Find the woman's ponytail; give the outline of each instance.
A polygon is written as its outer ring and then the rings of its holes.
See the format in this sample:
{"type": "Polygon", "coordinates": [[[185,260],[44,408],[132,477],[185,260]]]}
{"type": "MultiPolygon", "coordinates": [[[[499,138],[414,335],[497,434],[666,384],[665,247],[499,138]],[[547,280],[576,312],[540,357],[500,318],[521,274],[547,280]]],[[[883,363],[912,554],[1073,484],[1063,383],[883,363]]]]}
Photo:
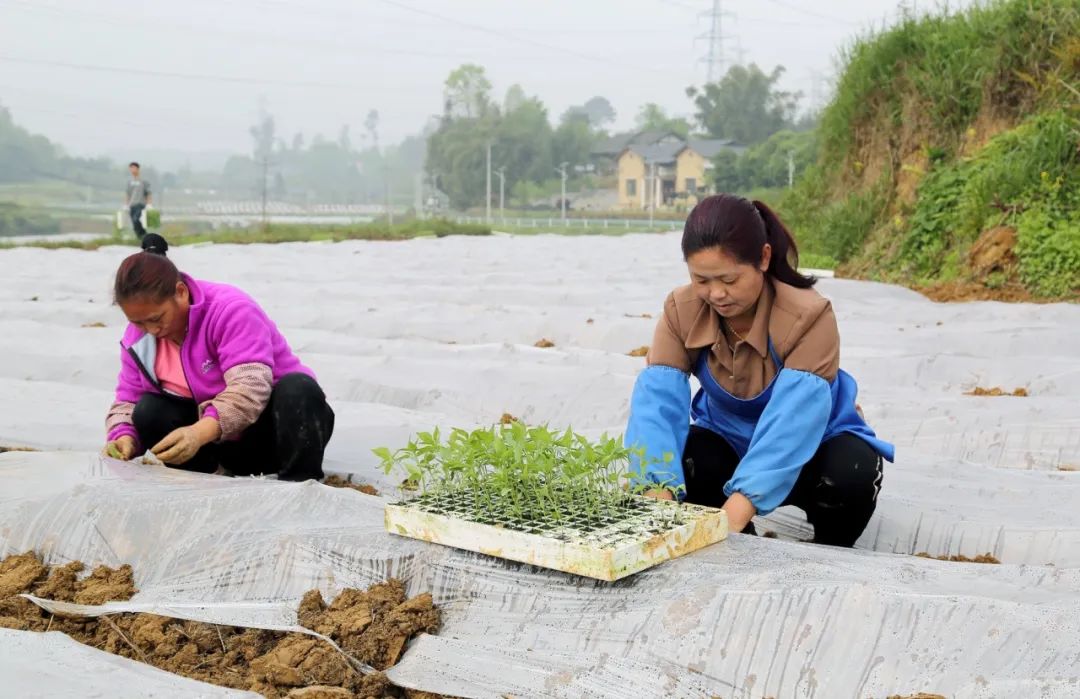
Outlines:
{"type": "Polygon", "coordinates": [[[766,239],[772,250],[771,260],[768,269],[768,274],[781,282],[797,288],[811,288],[818,280],[812,276],[803,275],[798,272],[798,253],[797,246],[793,237],[776,214],[763,202],[754,199],[753,204],[764,222],[766,239]]]}

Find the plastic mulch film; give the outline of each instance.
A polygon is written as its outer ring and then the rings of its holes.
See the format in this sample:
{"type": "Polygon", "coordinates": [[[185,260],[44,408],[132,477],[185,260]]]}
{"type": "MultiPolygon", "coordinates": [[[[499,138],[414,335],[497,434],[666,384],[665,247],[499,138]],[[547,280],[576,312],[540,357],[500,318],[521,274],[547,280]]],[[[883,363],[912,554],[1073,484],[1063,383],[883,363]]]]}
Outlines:
{"type": "MultiPolygon", "coordinates": [[[[0,555],[36,549],[51,563],[132,564],[139,593],[129,602],[108,604],[108,611],[144,611],[217,623],[274,628],[293,628],[297,602],[306,590],[319,587],[328,598],[344,587],[364,587],[391,576],[405,580],[410,595],[430,590],[445,616],[439,635],[420,637],[389,674],[401,686],[466,697],[624,697],[628,696],[813,697],[878,697],[929,690],[952,697],[1075,696],[1080,677],[1080,570],[1044,565],[973,565],[732,535],[729,540],[611,585],[392,536],[383,531],[382,499],[320,485],[203,476],[68,453],[0,455],[0,555]]],[[[7,642],[2,638],[5,661],[31,669],[50,662],[33,646],[7,642]]],[[[39,692],[63,693],[71,680],[43,670],[39,692]]],[[[135,663],[115,658],[107,662],[133,672],[149,672],[135,663]]],[[[1077,496],[1061,488],[1062,508],[1077,496]]]]}
{"type": "Polygon", "coordinates": [[[0,675],[3,679],[3,695],[25,699],[75,697],[82,699],[189,699],[196,697],[211,699],[258,699],[258,694],[228,689],[181,677],[150,666],[86,646],[59,632],[41,633],[0,629],[0,675]]]}

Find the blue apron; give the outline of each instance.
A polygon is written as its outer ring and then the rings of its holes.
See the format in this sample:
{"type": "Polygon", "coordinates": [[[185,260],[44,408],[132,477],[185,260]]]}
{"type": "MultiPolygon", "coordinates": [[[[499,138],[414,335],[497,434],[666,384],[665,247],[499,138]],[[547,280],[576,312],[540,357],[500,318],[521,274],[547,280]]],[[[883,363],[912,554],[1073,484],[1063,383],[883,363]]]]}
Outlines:
{"type": "MultiPolygon", "coordinates": [[[[763,391],[753,398],[741,399],[726,391],[716,380],[708,366],[709,349],[703,349],[699,355],[692,372],[702,386],[691,402],[691,416],[694,423],[724,437],[742,459],[746,454],[758,422],[773,393],[774,385],[784,366],[774,347],[770,336],[767,347],[776,367],[776,374],[763,391]]],[[[877,454],[892,462],[895,450],[892,444],[880,440],[855,409],[858,386],[854,378],[843,370],[839,370],[836,378],[830,384],[832,407],[822,442],[844,433],[851,433],[866,441],[877,454]]]]}

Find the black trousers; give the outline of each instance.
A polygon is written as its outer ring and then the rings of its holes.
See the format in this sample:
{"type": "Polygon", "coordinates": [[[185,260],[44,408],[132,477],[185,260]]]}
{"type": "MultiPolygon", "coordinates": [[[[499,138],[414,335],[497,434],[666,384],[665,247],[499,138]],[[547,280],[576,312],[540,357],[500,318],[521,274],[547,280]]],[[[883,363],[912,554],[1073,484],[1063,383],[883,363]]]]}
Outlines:
{"type": "MultiPolygon", "coordinates": [[[[205,473],[214,473],[219,465],[235,475],[256,475],[276,473],[279,479],[298,481],[323,478],[322,464],[325,448],[332,436],[335,416],[317,382],[306,374],[295,373],[283,376],[274,387],[268,404],[256,422],[244,431],[239,440],[205,445],[191,460],[174,468],[205,473]]],[[[168,395],[147,393],[143,395],[134,409],[133,422],[143,447],[150,449],[175,429],[194,424],[198,419],[198,407],[195,401],[168,395]]]]}
{"type": "MultiPolygon", "coordinates": [[[[854,435],[844,433],[824,442],[809,462],[804,465],[792,490],[782,505],[792,505],[803,510],[814,529],[814,543],[851,547],[863,532],[874,511],[883,476],[882,459],[866,442],[854,435]]],[[[740,460],[736,452],[722,436],[700,426],[691,426],[683,457],[687,502],[716,507],[724,503],[723,485],[731,479],[740,460]]],[[[745,531],[753,534],[752,523],[745,531]]]]}
{"type": "Polygon", "coordinates": [[[136,205],[131,205],[129,210],[134,232],[140,241],[147,233],[141,222],[141,215],[146,206],[141,204],[134,204],[136,205]]]}

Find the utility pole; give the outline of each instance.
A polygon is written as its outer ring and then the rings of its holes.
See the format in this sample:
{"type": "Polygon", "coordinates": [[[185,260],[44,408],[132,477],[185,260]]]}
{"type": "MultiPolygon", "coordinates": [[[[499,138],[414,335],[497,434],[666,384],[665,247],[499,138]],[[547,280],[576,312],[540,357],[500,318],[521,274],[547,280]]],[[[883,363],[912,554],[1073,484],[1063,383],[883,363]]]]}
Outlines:
{"type": "Polygon", "coordinates": [[[486,217],[486,222],[491,223],[491,209],[492,187],[491,174],[492,176],[491,158],[492,144],[489,140],[487,144],[486,157],[486,197],[485,201],[486,217]]]}
{"type": "Polygon", "coordinates": [[[653,226],[654,220],[654,213],[656,206],[657,193],[656,170],[656,163],[655,161],[650,164],[650,174],[649,178],[650,184],[649,221],[650,230],[653,226]]]}
{"type": "Polygon", "coordinates": [[[421,172],[414,175],[414,209],[416,217],[421,219],[425,218],[424,213],[423,180],[423,173],[421,172]]]}
{"type": "Polygon", "coordinates": [[[794,151],[789,151],[787,164],[788,166],[788,187],[789,189],[793,187],[794,175],[795,170],[794,155],[794,151]]]}
{"type": "Polygon", "coordinates": [[[564,161],[556,170],[561,174],[561,218],[564,225],[566,220],[566,187],[568,175],[567,170],[569,163],[564,161]]]}
{"type": "Polygon", "coordinates": [[[499,209],[500,219],[505,218],[504,210],[505,196],[505,166],[494,171],[499,178],[500,183],[499,187],[499,209]]]}
{"type": "Polygon", "coordinates": [[[262,160],[262,172],[261,195],[261,211],[262,227],[265,232],[268,228],[267,210],[268,196],[268,189],[269,185],[268,181],[269,165],[269,152],[264,152],[262,160]]]}
{"type": "Polygon", "coordinates": [[[390,171],[389,164],[384,160],[383,168],[384,178],[385,202],[384,207],[389,226],[394,226],[393,212],[391,206],[391,192],[390,171]]]}

